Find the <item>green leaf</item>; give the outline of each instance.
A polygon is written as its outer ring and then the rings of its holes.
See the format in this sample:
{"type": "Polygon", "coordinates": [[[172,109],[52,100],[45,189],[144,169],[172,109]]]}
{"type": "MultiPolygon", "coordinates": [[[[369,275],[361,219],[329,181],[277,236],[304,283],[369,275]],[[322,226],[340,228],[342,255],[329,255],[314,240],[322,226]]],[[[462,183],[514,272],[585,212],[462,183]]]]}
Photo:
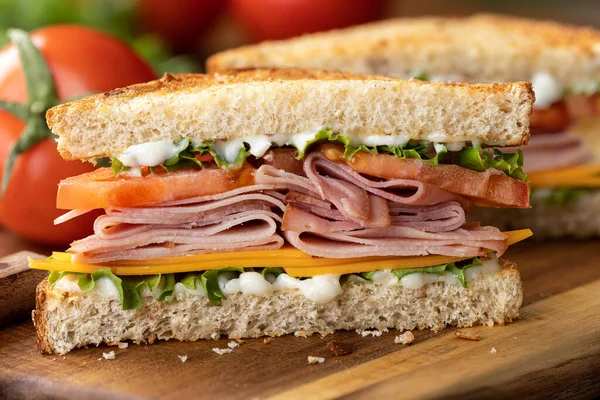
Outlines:
{"type": "Polygon", "coordinates": [[[202,284],[199,274],[188,273],[180,281],[180,283],[182,283],[186,289],[192,290],[196,290],[203,285],[202,284]]]}
{"type": "Polygon", "coordinates": [[[482,172],[490,168],[493,168],[501,171],[512,178],[528,182],[527,176],[522,169],[524,161],[524,157],[523,153],[520,149],[515,153],[505,153],[495,148],[491,151],[490,149],[483,149],[479,147],[473,147],[469,148],[465,148],[458,152],[452,155],[454,161],[453,163],[475,171],[482,172]]]}
{"type": "Polygon", "coordinates": [[[123,165],[123,164],[117,157],[113,157],[112,159],[111,166],[112,171],[115,176],[124,171],[128,171],[130,168],[123,165]]]}
{"type": "Polygon", "coordinates": [[[267,268],[263,268],[261,273],[264,278],[267,273],[273,274],[276,277],[283,273],[285,273],[285,271],[283,268],[277,267],[265,267],[267,268]]]}
{"type": "Polygon", "coordinates": [[[25,122],[29,119],[30,113],[28,106],[24,104],[6,101],[4,100],[0,100],[0,109],[8,112],[16,116],[20,119],[25,122]]]}
{"type": "Polygon", "coordinates": [[[479,258],[473,258],[454,263],[455,262],[430,267],[403,269],[396,269],[391,271],[398,277],[399,280],[408,275],[416,273],[443,275],[447,272],[451,272],[456,277],[463,287],[467,287],[467,282],[464,275],[464,271],[468,268],[482,266],[483,264],[479,258]]]}
{"type": "Polygon", "coordinates": [[[225,297],[220,288],[218,284],[218,277],[221,273],[226,272],[237,272],[241,273],[244,272],[243,268],[235,267],[227,267],[223,268],[205,271],[200,277],[202,285],[206,292],[209,300],[213,305],[221,305],[221,300],[225,297]]]}
{"type": "MultiPolygon", "coordinates": [[[[583,195],[589,192],[592,189],[581,188],[554,188],[549,190],[549,194],[544,200],[545,204],[549,206],[563,206],[567,205],[576,201],[583,195]]],[[[538,190],[534,188],[532,191],[532,197],[536,195],[533,194],[538,190]]]]}
{"type": "Polygon", "coordinates": [[[9,29],[8,35],[14,45],[18,50],[21,63],[24,72],[28,94],[28,102],[35,113],[43,114],[45,111],[58,103],[54,81],[47,64],[42,54],[32,42],[27,32],[19,29],[9,29]]]}
{"type": "Polygon", "coordinates": [[[16,143],[12,146],[4,166],[4,173],[2,181],[1,195],[4,195],[10,181],[13,167],[17,157],[42,140],[49,137],[50,133],[43,118],[36,116],[30,116],[28,123],[24,129],[16,143]]]}

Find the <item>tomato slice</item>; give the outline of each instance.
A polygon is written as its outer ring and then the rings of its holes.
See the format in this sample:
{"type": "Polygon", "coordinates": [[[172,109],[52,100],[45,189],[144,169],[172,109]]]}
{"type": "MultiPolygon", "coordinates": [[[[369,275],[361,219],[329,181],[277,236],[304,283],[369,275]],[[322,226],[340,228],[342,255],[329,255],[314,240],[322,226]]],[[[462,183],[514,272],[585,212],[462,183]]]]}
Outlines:
{"type": "Polygon", "coordinates": [[[115,176],[110,168],[101,168],[91,172],[65,179],[60,182],[57,197],[57,209],[93,209],[115,207],[131,207],[155,204],[170,201],[220,193],[242,187],[254,184],[254,168],[247,163],[240,168],[220,169],[222,168],[188,169],[165,173],[158,172],[139,177],[123,175],[115,176]]]}

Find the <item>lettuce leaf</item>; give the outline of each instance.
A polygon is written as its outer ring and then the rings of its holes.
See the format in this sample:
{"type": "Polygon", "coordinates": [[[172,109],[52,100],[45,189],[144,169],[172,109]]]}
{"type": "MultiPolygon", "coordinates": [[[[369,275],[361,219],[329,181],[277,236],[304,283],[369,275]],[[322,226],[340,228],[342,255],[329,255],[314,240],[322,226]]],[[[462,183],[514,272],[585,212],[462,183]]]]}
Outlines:
{"type": "Polygon", "coordinates": [[[218,282],[218,277],[221,273],[226,272],[237,272],[241,273],[244,272],[244,268],[234,267],[227,267],[223,268],[205,271],[200,277],[201,283],[207,294],[209,300],[212,304],[217,306],[221,305],[221,300],[225,297],[220,288],[218,282]]]}
{"type": "MultiPolygon", "coordinates": [[[[564,206],[572,203],[576,201],[583,195],[591,189],[581,188],[554,188],[550,189],[548,195],[544,197],[544,201],[546,205],[551,206],[564,206]]],[[[532,190],[531,197],[535,196],[536,189],[534,187],[532,190]]]]}
{"type": "MultiPolygon", "coordinates": [[[[416,273],[443,275],[447,272],[451,272],[456,277],[463,287],[467,288],[467,282],[464,275],[464,271],[468,268],[482,266],[483,264],[479,258],[473,258],[467,260],[434,266],[421,268],[394,269],[392,272],[399,280],[408,275],[416,273]]],[[[358,274],[363,278],[369,281],[373,281],[373,274],[377,271],[369,271],[369,272],[358,274]]]]}
{"type": "Polygon", "coordinates": [[[90,274],[80,273],[74,273],[66,271],[52,271],[49,276],[49,284],[52,286],[60,279],[66,275],[71,274],[78,276],[78,285],[82,292],[89,292],[94,289],[96,283],[100,278],[105,277],[109,278],[114,284],[117,289],[119,300],[124,310],[142,308],[142,297],[144,289],[154,291],[163,283],[162,288],[158,296],[159,301],[169,300],[173,294],[175,283],[175,278],[174,274],[163,274],[143,276],[127,276],[119,277],[113,274],[110,269],[100,269],[90,274]]]}
{"type": "MultiPolygon", "coordinates": [[[[456,152],[449,152],[444,144],[424,143],[413,141],[401,146],[379,146],[369,147],[364,145],[354,146],[348,136],[338,135],[329,128],[323,128],[311,139],[300,145],[288,144],[298,150],[297,159],[302,159],[314,144],[326,142],[344,145],[344,157],[349,160],[358,152],[365,152],[391,154],[398,158],[411,158],[430,163],[435,166],[439,164],[455,164],[473,170],[481,172],[489,168],[494,168],[500,170],[510,177],[527,182],[527,177],[522,168],[524,159],[522,151],[518,149],[517,153],[504,153],[497,149],[483,149],[479,147],[465,148],[456,152]]],[[[181,168],[198,167],[202,169],[205,165],[194,157],[210,154],[218,166],[222,168],[231,168],[240,167],[246,160],[250,154],[250,144],[244,143],[234,162],[229,162],[220,156],[212,142],[205,142],[195,144],[186,137],[176,144],[182,151],[161,165],[168,173],[181,168]]],[[[112,168],[115,175],[121,172],[129,170],[117,157],[112,157],[112,168]]]]}

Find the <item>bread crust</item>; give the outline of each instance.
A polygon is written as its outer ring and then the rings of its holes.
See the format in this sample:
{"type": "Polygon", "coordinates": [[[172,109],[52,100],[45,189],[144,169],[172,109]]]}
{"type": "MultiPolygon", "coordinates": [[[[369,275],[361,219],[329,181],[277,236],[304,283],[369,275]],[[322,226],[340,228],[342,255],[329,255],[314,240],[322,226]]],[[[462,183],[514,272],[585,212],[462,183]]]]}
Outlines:
{"type": "Polygon", "coordinates": [[[475,280],[467,287],[437,283],[427,285],[420,289],[405,289],[400,286],[387,287],[373,284],[360,285],[347,284],[342,295],[329,303],[317,305],[306,299],[296,290],[279,291],[267,296],[228,295],[221,306],[213,306],[204,298],[186,294],[165,303],[147,298],[143,309],[123,311],[118,301],[93,294],[66,293],[49,287],[45,279],[38,287],[36,322],[38,348],[44,353],[65,353],[74,348],[103,343],[113,345],[121,341],[131,340],[137,343],[153,343],[156,339],[189,341],[214,338],[215,334],[238,338],[282,335],[302,331],[306,334],[328,334],[340,329],[394,328],[402,330],[421,329],[438,330],[449,324],[465,327],[475,324],[502,325],[518,317],[523,295],[522,283],[516,265],[500,258],[501,272],[475,280]]]}
{"type": "Polygon", "coordinates": [[[400,76],[423,71],[432,75],[461,75],[473,82],[530,81],[535,72],[550,72],[565,88],[573,89],[590,82],[600,82],[600,31],[587,27],[580,27],[552,22],[488,14],[478,14],[469,17],[455,18],[429,17],[392,19],[329,32],[312,34],[284,41],[268,42],[238,48],[213,55],[207,60],[206,69],[210,72],[231,68],[260,67],[285,67],[316,68],[400,76]]]}
{"type": "Polygon", "coordinates": [[[529,136],[529,122],[534,96],[530,84],[525,82],[492,84],[436,83],[368,75],[292,69],[253,69],[249,70],[223,71],[213,75],[189,74],[165,75],[162,79],[115,90],[53,107],[46,114],[48,125],[58,137],[58,150],[65,159],[92,159],[120,153],[131,145],[160,140],[179,140],[184,137],[206,140],[224,140],[247,136],[303,133],[329,127],[338,133],[358,136],[403,134],[412,139],[425,140],[434,136],[443,142],[463,141],[468,138],[514,146],[526,144],[529,136]]]}

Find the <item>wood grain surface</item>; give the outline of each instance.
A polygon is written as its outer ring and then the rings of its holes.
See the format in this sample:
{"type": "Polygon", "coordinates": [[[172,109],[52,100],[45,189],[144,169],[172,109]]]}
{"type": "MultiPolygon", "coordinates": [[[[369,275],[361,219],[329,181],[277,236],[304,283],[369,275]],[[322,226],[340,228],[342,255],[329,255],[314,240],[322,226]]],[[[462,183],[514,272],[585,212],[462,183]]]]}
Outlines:
{"type": "Polygon", "coordinates": [[[380,337],[363,337],[353,332],[341,332],[325,337],[297,338],[293,336],[277,338],[267,345],[260,339],[246,341],[229,354],[216,355],[211,348],[227,348],[228,339],[191,343],[167,342],[148,346],[131,344],[125,349],[101,347],[74,351],[64,356],[42,356],[35,348],[34,329],[30,322],[0,329],[0,398],[32,398],[47,397],[70,398],[263,398],[290,399],[323,398],[524,398],[593,398],[600,395],[599,369],[600,363],[600,267],[599,242],[584,242],[524,243],[510,248],[506,257],[518,263],[525,285],[525,297],[521,320],[503,327],[463,329],[481,335],[482,340],[475,342],[457,339],[450,328],[439,332],[415,331],[415,342],[410,346],[394,344],[395,331],[386,332],[380,337]],[[333,339],[355,345],[353,354],[336,357],[325,347],[333,339]],[[308,365],[307,356],[320,356],[327,360],[322,364],[308,365]],[[102,359],[102,353],[114,350],[117,357],[113,360],[102,359]],[[188,356],[183,364],[178,356],[188,356]]]}

